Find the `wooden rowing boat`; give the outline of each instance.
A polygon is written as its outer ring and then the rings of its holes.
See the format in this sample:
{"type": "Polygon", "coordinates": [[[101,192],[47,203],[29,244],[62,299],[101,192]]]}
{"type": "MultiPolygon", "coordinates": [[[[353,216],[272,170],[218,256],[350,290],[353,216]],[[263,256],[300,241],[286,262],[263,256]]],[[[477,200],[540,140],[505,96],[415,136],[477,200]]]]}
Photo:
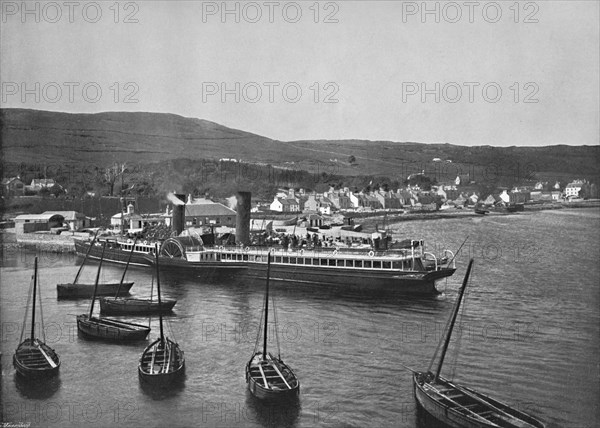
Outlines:
{"type": "MultiPolygon", "coordinates": [[[[160,312],[165,313],[171,312],[177,301],[172,299],[162,299],[160,304],[156,301],[152,301],[152,293],[150,299],[133,298],[120,297],[121,286],[113,297],[104,297],[99,300],[101,313],[116,315],[121,314],[151,314],[160,312]]],[[[133,242],[123,274],[121,278],[120,284],[124,284],[125,276],[137,241],[137,237],[133,242]]]]}
{"type": "MultiPolygon", "coordinates": [[[[57,374],[61,363],[58,354],[49,346],[42,340],[36,338],[34,333],[35,323],[36,298],[38,295],[38,260],[36,256],[34,263],[33,288],[31,330],[30,337],[23,341],[24,323],[21,335],[21,342],[17,348],[13,357],[13,364],[18,374],[25,378],[32,379],[38,379],[53,376],[57,374]]],[[[41,313],[41,297],[39,297],[40,311],[41,313]]],[[[44,328],[42,327],[42,334],[44,334],[44,328]]],[[[27,316],[27,308],[25,316],[27,316]]]]}
{"type": "Polygon", "coordinates": [[[177,343],[164,335],[163,326],[163,320],[161,307],[162,303],[161,298],[158,256],[158,247],[156,247],[156,272],[157,290],[159,310],[160,336],[147,347],[143,352],[139,360],[138,371],[141,380],[152,385],[164,387],[171,384],[183,375],[185,368],[185,363],[184,352],[177,343]]]}
{"type": "MultiPolygon", "coordinates": [[[[75,298],[91,298],[94,292],[95,284],[67,283],[57,284],[57,296],[62,299],[75,298]]],[[[97,296],[111,296],[118,292],[118,296],[127,296],[134,282],[127,282],[122,284],[114,282],[116,283],[107,283],[99,284],[96,293],[97,296]]]]}
{"type": "Polygon", "coordinates": [[[425,372],[413,372],[414,395],[418,406],[434,418],[447,426],[458,428],[544,428],[544,424],[532,416],[475,390],[452,382],[440,375],[441,370],[450,339],[473,264],[471,259],[462,286],[445,334],[439,344],[443,345],[435,374],[431,371],[431,367],[425,372]]]}
{"type": "MultiPolygon", "coordinates": [[[[101,257],[97,273],[94,291],[91,302],[89,314],[84,314],[77,316],[77,322],[78,330],[84,338],[101,340],[122,342],[127,341],[136,341],[145,339],[150,332],[150,328],[144,325],[127,322],[110,318],[93,317],[94,304],[96,299],[96,293],[102,265],[102,259],[101,257]]],[[[104,243],[103,250],[107,244],[104,243]]]]}
{"type": "Polygon", "coordinates": [[[268,255],[266,289],[264,309],[264,319],[263,346],[262,350],[257,350],[260,336],[260,328],[253,354],[246,366],[246,381],[250,392],[257,398],[263,400],[295,399],[299,396],[300,383],[293,371],[287,364],[286,365],[278,354],[277,358],[267,351],[267,331],[269,307],[269,284],[271,255],[269,251],[268,255]]]}
{"type": "Polygon", "coordinates": [[[105,297],[100,300],[101,313],[116,315],[119,314],[148,314],[167,313],[171,312],[174,306],[177,302],[176,300],[168,299],[162,301],[161,304],[151,299],[105,297]]]}

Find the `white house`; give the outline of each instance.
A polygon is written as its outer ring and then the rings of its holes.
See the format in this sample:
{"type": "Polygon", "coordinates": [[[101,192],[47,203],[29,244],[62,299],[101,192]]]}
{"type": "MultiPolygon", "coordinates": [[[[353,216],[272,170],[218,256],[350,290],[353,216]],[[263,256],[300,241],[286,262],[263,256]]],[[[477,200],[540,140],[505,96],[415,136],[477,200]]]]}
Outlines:
{"type": "Polygon", "coordinates": [[[576,180],[566,185],[565,190],[565,195],[566,197],[573,196],[577,197],[583,186],[584,182],[581,180],[576,180]]]}
{"type": "Polygon", "coordinates": [[[270,206],[270,210],[279,212],[283,212],[283,203],[282,203],[280,198],[277,197],[276,196],[270,206]]]}
{"type": "Polygon", "coordinates": [[[38,191],[42,189],[43,188],[48,188],[53,186],[56,184],[54,180],[55,179],[32,179],[31,184],[28,186],[29,190],[34,191],[38,191]]]}
{"type": "Polygon", "coordinates": [[[299,203],[296,199],[275,197],[273,202],[271,203],[270,208],[272,211],[283,212],[300,212],[300,207],[299,203]]]}

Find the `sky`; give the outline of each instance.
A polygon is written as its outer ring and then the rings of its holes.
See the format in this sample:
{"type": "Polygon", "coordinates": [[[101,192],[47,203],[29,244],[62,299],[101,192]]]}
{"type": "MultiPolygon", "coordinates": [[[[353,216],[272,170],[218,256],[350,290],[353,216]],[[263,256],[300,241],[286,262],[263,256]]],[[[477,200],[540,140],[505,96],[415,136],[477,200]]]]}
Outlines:
{"type": "Polygon", "coordinates": [[[354,139],[451,143],[459,145],[526,146],[599,144],[599,78],[600,1],[540,1],[456,2],[366,1],[228,2],[176,1],[90,2],[86,1],[28,2],[1,0],[0,53],[1,107],[84,113],[108,111],[144,111],[170,113],[207,120],[282,141],[310,139],[354,139]]]}

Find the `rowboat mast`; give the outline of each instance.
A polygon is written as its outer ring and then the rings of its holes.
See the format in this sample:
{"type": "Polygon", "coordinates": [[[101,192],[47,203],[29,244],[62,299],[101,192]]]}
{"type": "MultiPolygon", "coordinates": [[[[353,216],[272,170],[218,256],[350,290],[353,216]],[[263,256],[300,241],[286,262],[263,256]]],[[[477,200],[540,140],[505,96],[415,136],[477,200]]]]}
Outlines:
{"type": "MultiPolygon", "coordinates": [[[[473,259],[471,259],[468,266],[467,271],[460,290],[459,289],[459,294],[447,331],[437,368],[435,373],[434,382],[438,380],[442,367],[449,344],[454,326],[461,304],[469,278],[473,263],[473,259]]],[[[433,358],[430,367],[433,363],[433,358]]]]}
{"type": "Polygon", "coordinates": [[[73,282],[74,285],[77,284],[78,279],[86,262],[90,252],[92,248],[93,247],[100,229],[98,229],[94,235],[94,236],[89,246],[83,261],[76,274],[75,278],[73,282]]]}
{"type": "Polygon", "coordinates": [[[135,247],[137,241],[137,237],[135,237],[132,246],[131,250],[130,250],[128,258],[120,281],[119,286],[115,295],[115,300],[118,297],[128,269],[135,247]]]}
{"type": "Polygon", "coordinates": [[[263,349],[262,360],[266,362],[267,348],[267,342],[268,320],[269,296],[269,284],[270,274],[271,254],[272,253],[268,252],[267,259],[267,267],[266,288],[265,303],[264,328],[263,349]]]}
{"type": "Polygon", "coordinates": [[[35,257],[34,264],[33,292],[32,315],[31,335],[30,337],[32,345],[34,341],[35,314],[36,300],[37,289],[38,267],[38,261],[37,257],[35,257]]]}
{"type": "Polygon", "coordinates": [[[163,323],[162,311],[161,294],[160,288],[159,265],[158,244],[155,244],[156,272],[156,279],[158,299],[159,309],[159,317],[160,333],[160,337],[161,345],[164,344],[163,323]]]}
{"type": "Polygon", "coordinates": [[[102,265],[103,261],[106,244],[106,240],[103,244],[102,253],[99,263],[99,264],[95,280],[94,290],[91,303],[89,315],[88,319],[92,319],[94,304],[96,299],[97,291],[100,275],[102,265]]]}

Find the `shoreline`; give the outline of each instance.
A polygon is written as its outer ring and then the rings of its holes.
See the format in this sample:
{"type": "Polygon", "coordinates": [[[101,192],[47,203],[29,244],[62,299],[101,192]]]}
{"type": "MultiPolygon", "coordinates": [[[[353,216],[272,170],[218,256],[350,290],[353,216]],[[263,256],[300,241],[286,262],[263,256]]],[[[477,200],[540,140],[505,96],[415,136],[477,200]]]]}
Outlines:
{"type": "MultiPolygon", "coordinates": [[[[484,215],[475,213],[472,209],[451,209],[439,211],[423,212],[385,213],[379,213],[359,216],[355,217],[361,219],[360,223],[363,227],[363,231],[373,231],[385,221],[386,227],[392,224],[397,224],[407,221],[428,220],[426,221],[464,218],[505,216],[532,213],[548,210],[600,208],[600,200],[569,203],[536,204],[526,205],[524,211],[513,212],[493,210],[484,215]]],[[[17,238],[13,228],[0,229],[0,252],[16,249],[24,249],[43,252],[58,253],[75,253],[74,235],[26,234],[30,236],[17,238]]]]}

